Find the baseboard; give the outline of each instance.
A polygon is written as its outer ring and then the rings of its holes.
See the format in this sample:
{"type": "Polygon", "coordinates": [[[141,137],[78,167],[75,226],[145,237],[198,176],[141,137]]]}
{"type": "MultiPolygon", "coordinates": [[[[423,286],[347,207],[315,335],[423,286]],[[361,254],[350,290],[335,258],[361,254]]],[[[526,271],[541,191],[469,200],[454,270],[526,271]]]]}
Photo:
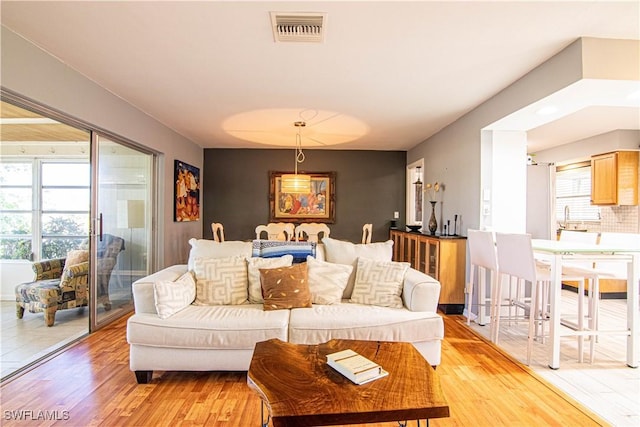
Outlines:
{"type": "MultiPolygon", "coordinates": [[[[600,299],[627,299],[627,293],[625,292],[600,292],[600,299]]],[[[579,291],[576,287],[563,283],[562,285],[562,289],[571,291],[576,293],[579,291]]],[[[586,296],[589,292],[585,289],[584,293],[586,296]]]]}
{"type": "Polygon", "coordinates": [[[438,304],[438,310],[442,312],[447,315],[452,314],[459,315],[463,314],[464,310],[464,304],[438,304]]]}

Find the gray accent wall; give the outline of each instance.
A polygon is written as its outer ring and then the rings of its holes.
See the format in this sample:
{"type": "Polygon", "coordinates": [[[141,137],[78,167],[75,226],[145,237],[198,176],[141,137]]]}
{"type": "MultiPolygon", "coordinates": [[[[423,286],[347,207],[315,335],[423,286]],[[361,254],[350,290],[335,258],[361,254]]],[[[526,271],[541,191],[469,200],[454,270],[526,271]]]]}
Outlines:
{"type": "MultiPolygon", "coordinates": [[[[331,237],[360,243],[362,234],[362,226],[366,223],[373,223],[372,241],[383,241],[389,239],[389,227],[394,211],[398,211],[401,219],[405,217],[405,186],[406,152],[401,151],[309,150],[304,150],[306,159],[299,168],[299,172],[336,172],[336,214],[335,223],[330,223],[331,237]]],[[[205,149],[202,184],[201,217],[203,221],[203,237],[211,239],[213,235],[210,226],[213,221],[223,223],[226,240],[249,240],[255,238],[255,226],[269,222],[269,171],[285,172],[294,170],[294,149],[205,149]]]]}

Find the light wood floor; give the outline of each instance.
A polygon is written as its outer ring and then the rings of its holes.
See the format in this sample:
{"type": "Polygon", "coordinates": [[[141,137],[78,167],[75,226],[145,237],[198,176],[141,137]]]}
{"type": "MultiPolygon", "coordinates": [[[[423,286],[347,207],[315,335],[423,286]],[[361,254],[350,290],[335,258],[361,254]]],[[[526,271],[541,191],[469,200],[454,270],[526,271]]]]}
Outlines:
{"type": "MultiPolygon", "coordinates": [[[[623,335],[602,335],[596,345],[594,362],[590,363],[588,356],[589,343],[585,340],[584,351],[584,363],[578,363],[578,346],[576,337],[562,337],[561,342],[560,365],[558,370],[548,369],[549,343],[534,342],[531,368],[540,376],[565,392],[615,426],[640,426],[640,369],[633,369],[626,366],[626,347],[627,337],[623,335]]],[[[526,355],[527,323],[511,324],[502,321],[499,346],[522,363],[526,363],[526,355]]],[[[615,330],[624,329],[626,325],[626,300],[600,300],[600,330],[615,330]]],[[[562,294],[562,313],[574,314],[577,306],[577,294],[563,289],[562,294]]],[[[481,326],[472,321],[471,328],[485,337],[489,337],[489,325],[481,326]]]]}
{"type": "MultiPolygon", "coordinates": [[[[3,384],[0,389],[3,426],[115,426],[258,426],[260,414],[260,400],[246,385],[246,374],[241,372],[157,372],[149,385],[138,385],[128,366],[128,347],[125,337],[125,319],[120,319],[113,324],[87,337],[52,359],[22,375],[3,384]],[[40,414],[58,417],[59,421],[27,422],[14,420],[18,416],[35,416],[40,414]]],[[[431,420],[430,426],[541,426],[545,425],[568,426],[607,425],[605,421],[585,409],[571,398],[468,328],[462,316],[446,316],[445,321],[446,338],[443,342],[442,363],[437,370],[446,397],[450,406],[451,418],[431,420]]],[[[377,426],[397,426],[396,422],[377,426]]]]}

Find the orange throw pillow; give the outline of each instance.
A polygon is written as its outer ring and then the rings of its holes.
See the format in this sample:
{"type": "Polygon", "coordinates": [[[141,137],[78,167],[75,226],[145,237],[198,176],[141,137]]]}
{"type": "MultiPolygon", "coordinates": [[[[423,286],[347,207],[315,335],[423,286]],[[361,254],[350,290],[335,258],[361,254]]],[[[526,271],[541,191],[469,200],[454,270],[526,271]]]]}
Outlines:
{"type": "Polygon", "coordinates": [[[261,284],[264,301],[264,310],[268,311],[271,310],[311,307],[312,303],[311,293],[309,289],[306,263],[300,263],[290,267],[286,267],[267,269],[260,269],[261,284]]]}

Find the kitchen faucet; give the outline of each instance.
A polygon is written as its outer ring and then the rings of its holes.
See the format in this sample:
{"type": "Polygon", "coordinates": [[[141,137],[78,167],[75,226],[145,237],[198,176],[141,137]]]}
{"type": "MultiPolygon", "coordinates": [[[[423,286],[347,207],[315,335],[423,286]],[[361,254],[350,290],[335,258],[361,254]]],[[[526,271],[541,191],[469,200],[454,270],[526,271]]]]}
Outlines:
{"type": "Polygon", "coordinates": [[[564,208],[564,226],[566,230],[568,227],[568,222],[570,219],[570,210],[569,205],[565,205],[564,208]]]}

